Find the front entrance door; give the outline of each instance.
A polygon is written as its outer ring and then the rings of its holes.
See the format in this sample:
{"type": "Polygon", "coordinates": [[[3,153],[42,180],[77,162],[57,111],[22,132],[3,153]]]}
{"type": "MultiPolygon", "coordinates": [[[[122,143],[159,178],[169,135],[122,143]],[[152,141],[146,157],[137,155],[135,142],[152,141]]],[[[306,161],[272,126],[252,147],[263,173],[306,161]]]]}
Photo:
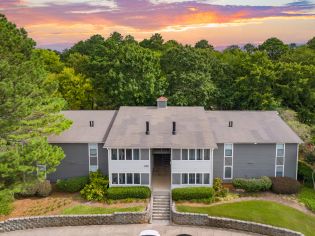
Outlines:
{"type": "Polygon", "coordinates": [[[171,167],[170,163],[171,159],[170,160],[171,155],[169,154],[153,154],[153,165],[152,182],[152,186],[154,191],[156,191],[169,190],[171,185],[171,167]]]}

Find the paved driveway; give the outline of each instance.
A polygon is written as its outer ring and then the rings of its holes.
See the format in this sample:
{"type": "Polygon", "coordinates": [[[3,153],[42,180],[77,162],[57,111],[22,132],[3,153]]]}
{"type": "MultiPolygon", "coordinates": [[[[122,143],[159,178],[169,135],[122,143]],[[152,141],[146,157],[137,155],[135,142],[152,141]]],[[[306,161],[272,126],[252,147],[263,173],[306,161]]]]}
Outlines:
{"type": "Polygon", "coordinates": [[[67,236],[138,236],[141,231],[145,229],[151,229],[158,230],[162,236],[175,236],[179,234],[184,233],[190,234],[194,236],[240,236],[255,235],[234,231],[227,231],[219,229],[202,227],[178,226],[167,225],[147,224],[141,224],[137,225],[115,225],[93,226],[62,227],[60,228],[46,228],[29,230],[21,231],[16,231],[2,234],[1,236],[67,236]]]}

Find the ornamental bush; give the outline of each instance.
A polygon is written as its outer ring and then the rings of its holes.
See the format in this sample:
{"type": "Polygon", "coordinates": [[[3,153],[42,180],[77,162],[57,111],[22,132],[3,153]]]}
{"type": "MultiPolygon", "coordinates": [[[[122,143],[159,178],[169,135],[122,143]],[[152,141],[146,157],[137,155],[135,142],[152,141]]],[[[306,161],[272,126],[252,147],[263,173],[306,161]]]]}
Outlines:
{"type": "Polygon", "coordinates": [[[36,196],[45,197],[49,196],[52,191],[52,187],[50,181],[48,180],[41,181],[37,180],[23,185],[21,191],[17,192],[16,195],[18,197],[29,197],[36,196]]]}
{"type": "Polygon", "coordinates": [[[24,184],[26,185],[22,186],[22,190],[20,192],[16,193],[18,197],[28,197],[35,196],[38,190],[38,181],[35,181],[35,182],[24,184]]]}
{"type": "Polygon", "coordinates": [[[108,199],[113,200],[124,199],[133,198],[146,199],[150,197],[151,195],[151,191],[149,187],[141,186],[133,186],[131,187],[111,187],[108,189],[108,193],[107,195],[108,199]]]}
{"type": "Polygon", "coordinates": [[[302,161],[299,161],[298,166],[298,179],[301,181],[306,185],[312,186],[313,185],[312,176],[312,171],[313,173],[312,167],[308,164],[302,161]]]}
{"type": "Polygon", "coordinates": [[[56,187],[57,185],[58,190],[65,192],[71,192],[69,193],[77,192],[84,188],[87,183],[88,185],[89,179],[89,177],[87,176],[81,176],[79,177],[74,177],[62,180],[57,180],[56,187]]]}
{"type": "Polygon", "coordinates": [[[109,180],[108,182],[108,177],[103,175],[101,172],[97,171],[98,172],[91,172],[89,176],[89,182],[80,192],[83,198],[84,198],[90,201],[100,201],[105,200],[107,193],[108,186],[109,180]]]}
{"type": "Polygon", "coordinates": [[[49,180],[45,180],[45,181],[38,182],[38,186],[37,195],[41,197],[45,197],[49,196],[52,190],[52,188],[51,184],[49,180]]]}
{"type": "Polygon", "coordinates": [[[268,177],[264,176],[258,179],[254,178],[249,179],[241,178],[237,178],[232,181],[233,186],[237,189],[242,189],[246,191],[247,192],[253,192],[266,191],[270,189],[272,185],[271,179],[268,177]]]}
{"type": "Polygon", "coordinates": [[[186,200],[205,199],[210,199],[212,200],[215,194],[215,192],[213,188],[209,187],[187,187],[183,188],[176,188],[172,190],[172,199],[175,201],[182,200],[186,200]]]}
{"type": "Polygon", "coordinates": [[[301,186],[300,183],[296,180],[292,178],[286,177],[271,177],[272,183],[272,191],[279,194],[294,194],[299,192],[301,186]]]}
{"type": "Polygon", "coordinates": [[[228,193],[228,189],[224,188],[222,181],[222,179],[220,178],[216,178],[214,179],[213,188],[215,192],[215,196],[218,197],[226,197],[228,193]]]}

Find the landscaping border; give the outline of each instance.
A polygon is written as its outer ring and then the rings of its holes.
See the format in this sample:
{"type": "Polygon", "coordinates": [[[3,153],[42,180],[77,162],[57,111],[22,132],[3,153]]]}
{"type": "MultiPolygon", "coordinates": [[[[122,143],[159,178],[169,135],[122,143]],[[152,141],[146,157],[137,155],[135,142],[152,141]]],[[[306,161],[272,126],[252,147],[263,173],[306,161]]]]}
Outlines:
{"type": "Polygon", "coordinates": [[[32,217],[14,218],[10,219],[0,222],[0,232],[8,232],[12,231],[38,228],[53,227],[73,226],[96,225],[124,224],[138,224],[147,223],[150,221],[151,211],[150,202],[144,212],[125,212],[109,214],[100,214],[78,215],[60,215],[42,216],[32,217]]]}
{"type": "Polygon", "coordinates": [[[176,224],[184,225],[207,226],[228,229],[239,230],[266,235],[275,236],[305,236],[302,233],[283,228],[271,226],[271,225],[262,224],[248,221],[245,221],[227,218],[209,216],[206,214],[191,213],[187,213],[177,212],[175,205],[173,202],[171,214],[172,218],[172,222],[176,224]]]}

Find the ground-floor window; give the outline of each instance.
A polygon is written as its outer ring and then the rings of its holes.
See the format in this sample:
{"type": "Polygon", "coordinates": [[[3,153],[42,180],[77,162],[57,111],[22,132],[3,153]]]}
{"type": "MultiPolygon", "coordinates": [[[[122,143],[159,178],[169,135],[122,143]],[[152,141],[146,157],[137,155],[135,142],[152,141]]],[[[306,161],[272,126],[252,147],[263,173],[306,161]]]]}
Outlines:
{"type": "Polygon", "coordinates": [[[177,185],[203,185],[201,184],[209,185],[210,183],[210,174],[208,173],[173,173],[172,176],[172,184],[177,185]]]}
{"type": "Polygon", "coordinates": [[[149,173],[112,173],[112,179],[111,184],[116,185],[149,185],[149,173]]]}

